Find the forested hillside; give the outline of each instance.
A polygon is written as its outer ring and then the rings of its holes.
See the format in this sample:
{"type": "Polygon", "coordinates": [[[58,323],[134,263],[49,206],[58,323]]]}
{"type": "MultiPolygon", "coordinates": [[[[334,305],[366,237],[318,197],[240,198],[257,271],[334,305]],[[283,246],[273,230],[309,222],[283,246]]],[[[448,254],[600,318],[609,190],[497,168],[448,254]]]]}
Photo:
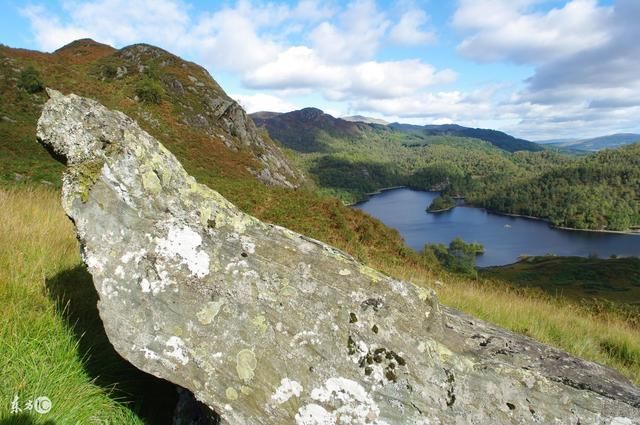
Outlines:
{"type": "Polygon", "coordinates": [[[510,135],[500,131],[490,129],[470,128],[452,124],[419,126],[406,124],[394,123],[389,126],[395,129],[419,134],[434,135],[441,135],[462,137],[473,138],[486,141],[499,148],[510,152],[523,151],[540,151],[544,149],[537,144],[523,139],[516,138],[510,135]]]}
{"type": "Polygon", "coordinates": [[[535,151],[517,149],[528,148],[530,143],[493,130],[471,129],[454,125],[442,126],[418,126],[401,124],[381,125],[350,122],[332,117],[317,109],[309,108],[284,114],[255,116],[256,123],[266,128],[272,137],[294,151],[300,163],[324,190],[349,202],[355,201],[381,188],[402,185],[420,189],[444,191],[448,195],[466,196],[467,203],[506,213],[548,218],[554,225],[581,229],[608,230],[628,230],[640,224],[640,183],[639,144],[589,155],[575,156],[551,150],[535,151]]]}
{"type": "Polygon", "coordinates": [[[502,184],[487,192],[473,194],[471,201],[487,208],[509,213],[548,218],[554,225],[585,229],[625,230],[634,227],[640,226],[640,143],[616,149],[603,151],[579,159],[562,167],[558,167],[540,174],[532,178],[522,178],[502,184]]]}
{"type": "MultiPolygon", "coordinates": [[[[477,190],[484,191],[498,182],[514,176],[552,167],[571,159],[549,151],[520,151],[513,154],[485,140],[448,134],[454,130],[463,131],[465,127],[453,126],[438,126],[438,132],[433,128],[393,124],[389,126],[348,121],[337,119],[313,107],[301,110],[282,114],[257,114],[252,116],[258,126],[264,126],[273,138],[294,151],[302,166],[314,177],[321,188],[350,202],[360,199],[367,193],[386,187],[403,185],[421,189],[445,190],[452,194],[465,194],[477,190]]],[[[490,134],[497,133],[502,134],[509,149],[517,149],[519,142],[503,133],[481,130],[490,134]]]]}

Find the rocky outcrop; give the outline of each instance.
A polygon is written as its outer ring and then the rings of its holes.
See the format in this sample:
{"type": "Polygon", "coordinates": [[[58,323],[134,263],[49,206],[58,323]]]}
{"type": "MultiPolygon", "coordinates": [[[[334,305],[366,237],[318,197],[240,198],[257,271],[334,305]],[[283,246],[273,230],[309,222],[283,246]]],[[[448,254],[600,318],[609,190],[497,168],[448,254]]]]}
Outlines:
{"type": "Polygon", "coordinates": [[[184,387],[231,424],[530,424],[640,424],[640,391],[615,372],[487,324],[440,305],[432,291],[385,276],[332,247],[242,213],[218,193],[202,185],[187,174],[173,155],[122,113],[110,111],[92,100],[52,92],[38,124],[38,138],[53,154],[68,164],[63,179],[63,206],[75,225],[84,258],[99,295],[99,310],[108,336],[117,351],[138,368],[184,387]]]}
{"type": "Polygon", "coordinates": [[[252,121],[240,105],[228,96],[205,69],[193,63],[187,62],[162,49],[145,44],[135,44],[122,49],[115,54],[118,61],[117,76],[123,77],[128,74],[135,73],[150,75],[160,80],[170,96],[183,123],[206,134],[210,137],[219,139],[231,150],[249,150],[258,161],[259,167],[253,167],[249,169],[258,179],[268,184],[292,188],[298,186],[304,179],[302,173],[290,164],[277,145],[266,135],[259,132],[252,121]]]}

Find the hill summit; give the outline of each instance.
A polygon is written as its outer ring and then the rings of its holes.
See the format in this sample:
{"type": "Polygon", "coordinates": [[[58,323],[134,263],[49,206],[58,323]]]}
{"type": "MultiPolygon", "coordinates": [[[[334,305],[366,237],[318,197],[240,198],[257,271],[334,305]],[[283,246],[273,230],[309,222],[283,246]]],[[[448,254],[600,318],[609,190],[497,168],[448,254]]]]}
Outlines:
{"type": "Polygon", "coordinates": [[[170,146],[175,146],[186,154],[188,165],[201,170],[209,170],[224,176],[238,176],[253,175],[266,184],[291,188],[299,186],[304,180],[303,176],[264,131],[258,130],[239,104],[231,99],[203,67],[184,60],[160,48],[145,44],[135,44],[118,50],[90,39],[83,39],[72,42],[50,54],[1,46],[0,51],[0,111],[0,153],[2,169],[0,178],[11,181],[16,174],[26,179],[56,181],[57,167],[45,154],[33,148],[32,142],[36,121],[46,97],[40,89],[27,93],[17,83],[26,70],[33,69],[40,80],[39,87],[48,87],[65,92],[72,92],[94,98],[133,117],[148,131],[170,146]]]}

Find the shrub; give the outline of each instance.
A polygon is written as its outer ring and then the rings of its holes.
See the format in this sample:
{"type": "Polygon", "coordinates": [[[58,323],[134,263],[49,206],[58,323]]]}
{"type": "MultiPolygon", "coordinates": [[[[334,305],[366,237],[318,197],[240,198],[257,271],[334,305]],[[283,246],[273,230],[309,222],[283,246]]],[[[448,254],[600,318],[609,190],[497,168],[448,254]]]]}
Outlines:
{"type": "Polygon", "coordinates": [[[161,84],[157,81],[153,80],[149,78],[145,78],[138,83],[135,90],[135,94],[139,100],[145,103],[158,104],[160,103],[164,94],[164,90],[161,84]]]}
{"type": "Polygon", "coordinates": [[[108,64],[104,64],[101,68],[100,73],[104,79],[111,80],[116,78],[118,73],[117,67],[115,65],[107,63],[108,64]]]}
{"type": "Polygon", "coordinates": [[[29,66],[20,72],[18,83],[18,87],[30,93],[34,93],[42,91],[44,88],[44,84],[41,78],[39,71],[32,66],[29,66]]]}

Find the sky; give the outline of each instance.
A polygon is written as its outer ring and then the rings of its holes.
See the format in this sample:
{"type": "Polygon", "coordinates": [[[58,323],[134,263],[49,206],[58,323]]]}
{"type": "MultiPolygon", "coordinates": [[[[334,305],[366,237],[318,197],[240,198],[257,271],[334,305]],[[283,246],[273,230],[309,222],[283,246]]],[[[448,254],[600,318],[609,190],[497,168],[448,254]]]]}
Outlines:
{"type": "Polygon", "coordinates": [[[356,0],[349,2],[310,0],[271,1],[247,0],[225,1],[197,0],[63,0],[37,1],[0,0],[0,44],[50,52],[76,39],[88,37],[118,48],[141,42],[153,44],[205,67],[231,97],[238,100],[249,112],[264,110],[283,112],[312,106],[338,117],[357,114],[414,124],[453,123],[474,127],[494,128],[531,140],[592,137],[619,132],[640,132],[640,0],[356,0]]]}

